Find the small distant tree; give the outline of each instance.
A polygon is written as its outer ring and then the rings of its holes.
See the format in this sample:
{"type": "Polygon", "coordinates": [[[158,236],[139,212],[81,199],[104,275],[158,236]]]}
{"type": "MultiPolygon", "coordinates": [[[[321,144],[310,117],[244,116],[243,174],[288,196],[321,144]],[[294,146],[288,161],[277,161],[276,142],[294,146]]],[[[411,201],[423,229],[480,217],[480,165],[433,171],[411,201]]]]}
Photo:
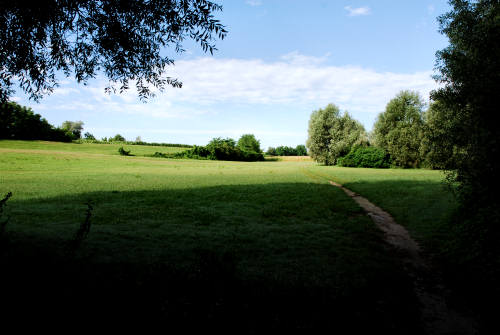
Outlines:
{"type": "Polygon", "coordinates": [[[243,134],[238,141],[237,146],[242,150],[246,151],[259,153],[261,152],[260,145],[260,141],[257,140],[253,134],[243,134]]]}
{"type": "Polygon", "coordinates": [[[279,156],[296,156],[297,154],[296,149],[288,146],[278,146],[276,149],[276,154],[279,156]]]}
{"type": "Polygon", "coordinates": [[[142,142],[142,140],[141,136],[137,136],[135,140],[135,142],[142,142]]]}
{"type": "Polygon", "coordinates": [[[336,164],[338,159],[350,152],[351,148],[355,145],[367,142],[367,136],[363,126],[346,112],[342,116],[338,107],[330,103],[326,108],[317,110],[312,112],[309,122],[307,145],[311,157],[318,162],[327,165],[332,165],[336,164]]]}
{"type": "Polygon", "coordinates": [[[109,141],[118,142],[125,142],[126,140],[122,135],[118,134],[117,133],[114,137],[109,139],[109,141]]]}
{"type": "Polygon", "coordinates": [[[276,150],[277,149],[273,147],[269,147],[266,153],[268,155],[275,156],[277,155],[276,150]]]}
{"type": "Polygon", "coordinates": [[[84,138],[88,140],[96,140],[96,139],[93,134],[92,134],[88,132],[87,132],[84,134],[84,138]]]}
{"type": "Polygon", "coordinates": [[[64,121],[61,127],[61,129],[72,134],[73,135],[73,139],[80,139],[81,137],[81,132],[83,129],[83,124],[85,124],[81,121],[64,121]]]}
{"type": "Polygon", "coordinates": [[[375,144],[389,153],[395,165],[403,167],[417,167],[422,163],[421,150],[421,146],[424,130],[424,108],[425,104],[418,92],[415,92],[406,90],[401,92],[387,104],[385,112],[379,114],[374,126],[374,130],[375,144]]]}
{"type": "Polygon", "coordinates": [[[295,148],[296,152],[296,155],[299,156],[307,156],[307,150],[305,145],[297,145],[296,150],[295,148]]]}

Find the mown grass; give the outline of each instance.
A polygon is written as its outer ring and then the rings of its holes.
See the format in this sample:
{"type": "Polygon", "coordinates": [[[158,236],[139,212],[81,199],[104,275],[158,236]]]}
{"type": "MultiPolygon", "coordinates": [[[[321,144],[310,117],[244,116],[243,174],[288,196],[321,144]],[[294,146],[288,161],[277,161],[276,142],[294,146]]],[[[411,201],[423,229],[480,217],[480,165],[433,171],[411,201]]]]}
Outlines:
{"type": "Polygon", "coordinates": [[[65,153],[72,152],[80,154],[84,153],[93,154],[115,155],[119,155],[118,150],[121,147],[131,151],[131,155],[140,156],[152,155],[156,152],[167,153],[174,153],[186,150],[188,148],[176,147],[153,146],[141,145],[130,145],[115,143],[103,144],[81,143],[68,143],[44,141],[22,141],[0,140],[0,149],[9,150],[29,150],[33,151],[40,150],[45,151],[49,150],[55,152],[63,152],[65,153]]]}
{"type": "Polygon", "coordinates": [[[303,171],[321,169],[311,162],[257,162],[253,163],[160,159],[141,157],[126,157],[98,152],[104,144],[77,152],[82,145],[46,144],[39,142],[14,142],[2,141],[0,152],[0,193],[13,192],[6,209],[10,218],[7,228],[9,243],[2,248],[0,265],[3,271],[4,305],[9,308],[5,318],[21,315],[67,318],[72,320],[91,308],[90,322],[97,319],[122,323],[137,320],[160,322],[167,328],[178,327],[220,328],[241,332],[252,332],[272,328],[281,330],[320,329],[361,331],[378,330],[388,334],[420,333],[419,315],[409,280],[402,271],[397,258],[382,241],[381,234],[352,200],[320,178],[313,178],[303,171]],[[85,216],[88,201],[93,205],[90,233],[72,258],[64,251],[85,216]]]}

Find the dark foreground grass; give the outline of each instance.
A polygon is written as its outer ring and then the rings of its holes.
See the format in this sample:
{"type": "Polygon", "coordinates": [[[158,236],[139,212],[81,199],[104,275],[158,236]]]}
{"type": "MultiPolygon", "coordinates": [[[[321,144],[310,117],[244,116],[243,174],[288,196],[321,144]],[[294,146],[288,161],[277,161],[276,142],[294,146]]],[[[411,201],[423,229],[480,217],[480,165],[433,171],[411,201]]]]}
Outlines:
{"type": "Polygon", "coordinates": [[[497,319],[498,309],[494,307],[500,299],[500,289],[498,285],[500,278],[500,260],[498,255],[485,255],[479,259],[473,255],[464,243],[459,241],[464,238],[463,233],[454,222],[454,218],[457,202],[448,186],[444,182],[444,173],[440,171],[391,169],[392,170],[347,168],[318,166],[307,169],[319,178],[330,179],[342,183],[348,188],[364,196],[393,215],[397,222],[405,226],[422,247],[425,255],[431,260],[442,275],[445,283],[451,289],[447,302],[462,312],[475,314],[480,334],[498,334],[500,330],[497,319]]]}
{"type": "Polygon", "coordinates": [[[306,175],[301,171],[314,165],[308,162],[270,162],[248,163],[176,160],[69,153],[30,152],[0,152],[0,192],[13,191],[4,213],[10,217],[0,251],[0,281],[2,316],[6,323],[18,320],[59,325],[68,321],[81,325],[104,323],[122,328],[131,324],[160,325],[165,331],[177,329],[206,331],[211,328],[233,333],[254,333],[272,329],[279,332],[297,332],[324,329],[343,333],[377,331],[389,334],[417,334],[421,331],[417,304],[408,278],[402,271],[397,257],[383,242],[380,233],[354,203],[339,190],[306,175]],[[89,200],[92,205],[89,234],[73,253],[68,250],[77,230],[86,218],[89,200]]]}

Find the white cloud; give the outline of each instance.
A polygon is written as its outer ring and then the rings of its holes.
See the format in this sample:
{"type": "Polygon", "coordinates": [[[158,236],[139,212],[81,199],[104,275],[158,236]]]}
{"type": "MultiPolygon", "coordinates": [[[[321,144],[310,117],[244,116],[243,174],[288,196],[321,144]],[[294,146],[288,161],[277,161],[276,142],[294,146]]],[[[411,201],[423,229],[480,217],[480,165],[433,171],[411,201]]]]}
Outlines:
{"type": "Polygon", "coordinates": [[[379,110],[401,89],[411,89],[419,91],[425,96],[437,86],[431,76],[432,72],[428,71],[405,74],[389,72],[380,72],[357,66],[335,66],[325,65],[325,57],[310,57],[295,52],[284,56],[277,62],[265,62],[259,59],[250,60],[203,58],[177,62],[172,74],[183,81],[183,89],[170,89],[160,98],[168,101],[193,102],[207,106],[225,102],[249,104],[315,104],[319,106],[331,102],[345,106],[357,106],[366,111],[379,110]]]}
{"type": "Polygon", "coordinates": [[[372,14],[370,8],[366,6],[364,7],[353,8],[350,6],[345,6],[344,9],[348,11],[348,16],[359,16],[372,14]]]}
{"type": "Polygon", "coordinates": [[[435,9],[434,5],[430,4],[427,8],[428,12],[429,15],[434,14],[432,13],[436,10],[435,9]]]}
{"type": "Polygon", "coordinates": [[[43,102],[36,109],[76,110],[97,113],[132,114],[146,117],[188,119],[195,118],[201,115],[215,115],[223,106],[234,105],[242,106],[263,105],[297,108],[309,111],[313,108],[320,108],[329,103],[334,103],[344,110],[348,110],[354,117],[368,119],[385,109],[385,105],[401,90],[407,89],[419,91],[425,99],[431,90],[437,88],[437,84],[431,77],[432,71],[408,73],[381,72],[358,66],[333,66],[327,64],[327,57],[314,57],[292,52],[273,62],[266,62],[260,59],[220,59],[206,57],[179,61],[170,70],[168,75],[179,78],[183,83],[183,87],[179,89],[167,87],[164,93],[160,93],[145,104],[139,100],[134,85],[130,83],[131,89],[120,95],[104,94],[105,80],[96,80],[94,85],[78,86],[69,96],[59,96],[60,102],[53,101],[45,107],[43,102]]]}
{"type": "Polygon", "coordinates": [[[262,1],[260,0],[246,0],[245,3],[251,6],[258,6],[262,5],[262,1]]]}

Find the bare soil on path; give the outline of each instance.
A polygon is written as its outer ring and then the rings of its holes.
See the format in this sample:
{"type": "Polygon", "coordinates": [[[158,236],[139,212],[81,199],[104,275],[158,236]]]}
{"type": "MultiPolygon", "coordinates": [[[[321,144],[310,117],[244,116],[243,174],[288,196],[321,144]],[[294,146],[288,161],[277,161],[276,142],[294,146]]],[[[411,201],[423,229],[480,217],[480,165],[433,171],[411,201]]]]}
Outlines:
{"type": "Polygon", "coordinates": [[[421,249],[417,242],[413,240],[406,229],[395,222],[394,218],[388,213],[372,203],[367,199],[337,183],[333,181],[329,181],[331,185],[339,187],[361,207],[384,234],[385,241],[399,252],[406,271],[413,282],[415,293],[420,303],[420,309],[422,322],[426,335],[449,335],[453,334],[460,335],[478,334],[476,323],[472,317],[466,316],[450,307],[446,301],[448,291],[442,282],[442,276],[428,261],[421,256],[421,249]]]}

